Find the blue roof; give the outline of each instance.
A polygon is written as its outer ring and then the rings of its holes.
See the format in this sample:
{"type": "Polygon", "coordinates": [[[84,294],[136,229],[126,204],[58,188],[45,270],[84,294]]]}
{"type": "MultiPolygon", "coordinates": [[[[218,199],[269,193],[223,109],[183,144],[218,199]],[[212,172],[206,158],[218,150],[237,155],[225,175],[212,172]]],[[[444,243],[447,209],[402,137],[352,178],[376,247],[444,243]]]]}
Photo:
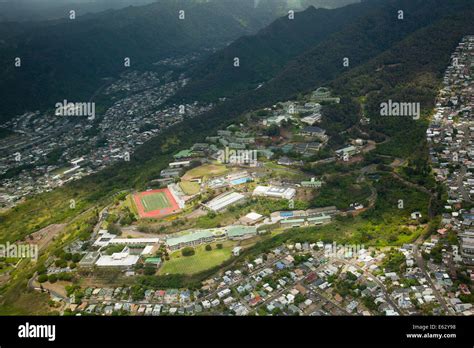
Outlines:
{"type": "Polygon", "coordinates": [[[280,270],[285,268],[286,267],[285,264],[284,264],[281,262],[277,262],[276,265],[277,268],[280,269],[280,270]]]}
{"type": "Polygon", "coordinates": [[[280,212],[280,216],[283,217],[291,217],[293,216],[293,212],[291,211],[287,212],[280,212]]]}

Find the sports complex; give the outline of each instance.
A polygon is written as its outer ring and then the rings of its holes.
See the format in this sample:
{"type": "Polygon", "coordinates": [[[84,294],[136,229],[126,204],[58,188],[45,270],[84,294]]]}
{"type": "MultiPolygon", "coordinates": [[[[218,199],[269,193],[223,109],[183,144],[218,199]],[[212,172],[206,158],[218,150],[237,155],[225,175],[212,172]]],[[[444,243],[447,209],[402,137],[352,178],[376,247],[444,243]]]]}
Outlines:
{"type": "Polygon", "coordinates": [[[159,189],[141,192],[133,195],[134,201],[140,218],[158,218],[179,212],[180,208],[176,200],[171,191],[167,188],[163,189],[159,189]]]}

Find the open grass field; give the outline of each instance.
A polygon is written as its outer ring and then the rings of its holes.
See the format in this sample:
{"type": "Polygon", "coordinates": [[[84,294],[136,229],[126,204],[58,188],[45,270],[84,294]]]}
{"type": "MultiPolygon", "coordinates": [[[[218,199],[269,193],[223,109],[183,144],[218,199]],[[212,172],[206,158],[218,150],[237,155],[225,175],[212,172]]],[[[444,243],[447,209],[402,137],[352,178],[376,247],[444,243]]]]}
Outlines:
{"type": "Polygon", "coordinates": [[[170,203],[168,199],[165,194],[166,193],[161,192],[157,192],[157,193],[149,195],[146,195],[142,196],[141,201],[143,205],[145,213],[146,212],[148,212],[169,207],[170,203]]]}
{"type": "Polygon", "coordinates": [[[67,170],[71,168],[68,167],[62,167],[57,169],[53,171],[52,171],[50,175],[52,176],[57,175],[61,175],[67,170]]]}
{"type": "Polygon", "coordinates": [[[287,167],[276,163],[270,162],[264,162],[264,167],[272,170],[273,174],[278,177],[284,179],[284,178],[288,179],[297,180],[305,180],[307,179],[307,175],[296,169],[287,167]]]}
{"type": "Polygon", "coordinates": [[[185,173],[185,174],[182,178],[183,181],[188,181],[195,178],[208,177],[218,176],[224,174],[229,171],[226,166],[222,164],[216,163],[211,164],[206,164],[192,169],[185,173]]]}
{"type": "Polygon", "coordinates": [[[48,314],[51,310],[47,303],[50,298],[46,292],[42,293],[34,291],[28,292],[22,292],[18,291],[18,295],[13,303],[3,304],[5,305],[0,306],[0,315],[5,316],[13,316],[26,315],[30,316],[39,315],[44,315],[48,314]]]}
{"type": "Polygon", "coordinates": [[[221,250],[216,248],[215,244],[212,244],[213,249],[210,251],[206,251],[204,244],[195,248],[195,254],[192,256],[182,256],[181,251],[177,251],[171,254],[170,260],[165,262],[159,271],[159,275],[172,274],[195,274],[219,265],[231,257],[233,244],[228,243],[224,243],[224,246],[221,250]]]}
{"type": "Polygon", "coordinates": [[[139,216],[136,204],[134,202],[134,198],[131,194],[127,196],[123,204],[125,206],[123,207],[127,207],[136,215],[134,216],[138,218],[139,216]]]}
{"type": "Polygon", "coordinates": [[[168,189],[162,189],[158,190],[154,190],[138,193],[134,195],[134,200],[138,213],[141,218],[155,218],[179,212],[179,207],[172,195],[168,189]]]}
{"type": "Polygon", "coordinates": [[[193,195],[198,194],[200,190],[200,186],[199,184],[195,182],[186,181],[182,181],[178,184],[186,195],[193,195]]]}

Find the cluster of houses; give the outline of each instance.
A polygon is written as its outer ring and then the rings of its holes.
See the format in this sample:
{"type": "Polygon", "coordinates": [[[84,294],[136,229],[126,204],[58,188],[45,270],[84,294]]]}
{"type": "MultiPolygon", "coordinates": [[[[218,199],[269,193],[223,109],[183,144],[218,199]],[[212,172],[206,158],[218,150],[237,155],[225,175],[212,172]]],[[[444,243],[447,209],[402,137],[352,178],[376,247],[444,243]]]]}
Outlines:
{"type": "Polygon", "coordinates": [[[315,315],[348,314],[331,300],[323,298],[310,288],[317,284],[322,290],[324,281],[318,279],[314,272],[320,267],[324,267],[320,277],[325,278],[336,273],[338,269],[325,261],[320,250],[314,257],[309,255],[314,252],[315,244],[303,243],[296,243],[296,245],[278,247],[266,254],[258,256],[239,268],[228,270],[219,275],[204,281],[201,288],[193,291],[186,289],[144,289],[137,300],[133,295],[131,289],[126,287],[112,288],[89,288],[77,290],[69,296],[65,310],[78,314],[83,313],[98,315],[124,314],[131,315],[198,315],[208,313],[224,313],[230,315],[247,315],[254,311],[261,315],[278,314],[287,314],[300,315],[309,313],[315,315]],[[297,255],[308,255],[299,261],[297,255]]]}
{"type": "Polygon", "coordinates": [[[446,203],[441,227],[447,231],[453,231],[458,235],[460,246],[460,254],[465,264],[474,265],[474,234],[471,227],[471,211],[462,208],[463,202],[472,203],[474,198],[474,145],[473,141],[474,135],[474,124],[472,117],[474,110],[474,96],[473,92],[474,84],[471,75],[474,63],[474,36],[465,36],[451,57],[452,61],[445,74],[442,88],[439,94],[434,117],[427,131],[427,138],[430,145],[430,158],[437,180],[445,184],[448,192],[448,199],[446,203]]]}
{"type": "Polygon", "coordinates": [[[199,291],[192,292],[188,290],[169,289],[165,290],[145,290],[143,294],[143,300],[139,301],[134,301],[132,297],[130,288],[126,287],[119,287],[115,288],[86,288],[78,297],[75,293],[71,295],[66,310],[73,313],[80,313],[96,315],[111,315],[115,313],[119,314],[151,316],[166,315],[171,315],[198,314],[204,310],[201,306],[194,306],[192,299],[200,295],[199,291]]]}
{"type": "Polygon", "coordinates": [[[91,117],[59,116],[53,113],[29,112],[18,116],[1,126],[14,132],[14,136],[0,139],[0,147],[4,155],[0,160],[0,175],[18,169],[18,174],[0,179],[0,205],[8,206],[15,205],[18,200],[28,195],[49,191],[70,181],[79,179],[96,172],[115,162],[129,160],[135,148],[158,134],[165,129],[188,118],[194,117],[210,109],[213,105],[199,105],[195,103],[164,108],[159,107],[183,85],[184,79],[173,80],[168,76],[159,77],[156,73],[148,72],[141,73],[131,72],[125,74],[103,93],[110,94],[127,92],[127,96],[119,98],[103,115],[91,117]],[[81,159],[81,163],[75,163],[76,159],[81,159]]]}
{"type": "MultiPolygon", "coordinates": [[[[470,291],[469,286],[461,281],[458,267],[462,262],[457,245],[441,244],[444,246],[441,250],[442,259],[437,261],[432,257],[425,257],[425,271],[417,265],[417,252],[413,244],[408,244],[399,249],[405,255],[406,261],[406,267],[404,272],[401,277],[412,280],[412,284],[403,286],[400,285],[400,279],[397,274],[392,276],[392,282],[399,286],[393,290],[392,296],[398,300],[402,308],[410,314],[415,314],[419,313],[419,306],[428,305],[432,307],[432,314],[462,315],[467,316],[474,315],[474,309],[472,303],[461,300],[461,295],[470,295],[470,291]]],[[[442,237],[439,235],[434,235],[421,246],[421,255],[432,255],[432,251],[440,246],[442,237]]],[[[474,273],[467,271],[466,277],[474,279],[474,273]]]]}
{"type": "MultiPolygon", "coordinates": [[[[395,250],[404,256],[402,266],[396,270],[385,270],[384,262],[390,253],[380,249],[349,246],[337,246],[333,244],[301,242],[279,246],[202,282],[198,290],[142,288],[137,295],[130,287],[77,289],[70,294],[66,302],[65,310],[77,314],[85,313],[99,315],[125,314],[130,315],[200,315],[216,313],[228,315],[246,315],[254,313],[261,315],[406,315],[432,314],[472,315],[472,305],[459,300],[458,295],[471,293],[465,284],[455,292],[447,290],[453,287],[453,282],[448,274],[449,270],[434,268],[427,272],[418,267],[415,245],[409,244],[395,250]]],[[[422,249],[429,247],[428,241],[422,249]]]]}

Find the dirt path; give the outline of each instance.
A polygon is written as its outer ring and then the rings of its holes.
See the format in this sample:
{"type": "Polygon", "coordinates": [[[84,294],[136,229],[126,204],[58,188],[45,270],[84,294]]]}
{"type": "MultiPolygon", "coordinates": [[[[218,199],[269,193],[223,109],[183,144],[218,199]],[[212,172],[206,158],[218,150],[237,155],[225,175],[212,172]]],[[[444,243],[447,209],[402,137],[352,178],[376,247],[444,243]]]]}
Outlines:
{"type": "Polygon", "coordinates": [[[67,224],[52,224],[40,230],[29,235],[26,239],[27,242],[38,245],[39,251],[41,251],[45,249],[53,239],[56,236],[64,229],[67,224]]]}

